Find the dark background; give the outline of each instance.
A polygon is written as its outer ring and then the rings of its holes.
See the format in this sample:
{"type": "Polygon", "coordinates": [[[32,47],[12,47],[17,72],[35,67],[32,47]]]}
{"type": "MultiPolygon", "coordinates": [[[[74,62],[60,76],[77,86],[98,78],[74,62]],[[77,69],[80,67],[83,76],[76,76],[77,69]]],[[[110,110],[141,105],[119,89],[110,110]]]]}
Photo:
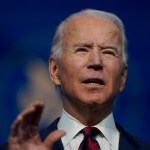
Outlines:
{"type": "MultiPolygon", "coordinates": [[[[149,0],[95,0],[53,0],[55,1],[47,0],[6,0],[0,1],[0,144],[6,141],[12,123],[17,114],[21,111],[20,104],[18,100],[18,94],[21,89],[26,89],[28,94],[32,88],[28,88],[28,84],[32,85],[32,81],[29,80],[25,69],[39,59],[48,67],[48,60],[51,43],[54,32],[58,24],[69,15],[74,12],[80,11],[81,9],[90,8],[103,10],[115,13],[117,15],[122,19],[125,25],[128,42],[128,46],[129,58],[128,63],[129,65],[127,83],[125,88],[118,98],[114,110],[114,114],[116,119],[127,131],[147,141],[150,141],[150,92],[149,88],[150,82],[149,78],[150,76],[150,37],[150,4],[149,0]]],[[[50,121],[46,123],[44,122],[45,127],[50,121]]],[[[52,116],[54,112],[50,114],[52,116]]]]}

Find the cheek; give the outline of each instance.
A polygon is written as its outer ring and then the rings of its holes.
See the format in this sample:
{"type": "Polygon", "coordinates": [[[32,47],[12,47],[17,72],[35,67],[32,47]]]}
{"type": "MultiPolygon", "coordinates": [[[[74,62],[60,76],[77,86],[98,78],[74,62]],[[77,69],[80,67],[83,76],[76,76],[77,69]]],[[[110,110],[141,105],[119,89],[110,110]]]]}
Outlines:
{"type": "Polygon", "coordinates": [[[86,65],[85,61],[86,60],[73,54],[69,54],[65,57],[64,57],[62,62],[60,63],[62,64],[61,66],[61,70],[64,74],[73,75],[70,77],[78,76],[78,74],[80,74],[81,69],[86,65]]]}
{"type": "Polygon", "coordinates": [[[107,71],[107,79],[109,82],[109,84],[112,84],[112,87],[117,86],[120,84],[121,76],[121,68],[120,70],[121,66],[119,64],[115,63],[108,63],[106,69],[107,67],[106,73],[107,71]]]}
{"type": "Polygon", "coordinates": [[[78,77],[80,70],[80,66],[79,62],[75,62],[75,61],[70,59],[68,60],[67,58],[66,60],[62,62],[59,70],[60,80],[63,85],[68,84],[66,85],[70,84],[74,84],[74,83],[76,79],[77,81],[78,77]]]}

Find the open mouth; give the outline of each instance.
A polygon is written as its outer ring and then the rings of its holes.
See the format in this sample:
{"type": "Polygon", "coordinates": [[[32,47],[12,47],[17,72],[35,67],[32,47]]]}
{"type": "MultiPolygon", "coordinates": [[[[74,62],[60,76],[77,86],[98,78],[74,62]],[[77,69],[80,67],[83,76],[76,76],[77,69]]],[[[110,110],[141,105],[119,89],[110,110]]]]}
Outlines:
{"type": "Polygon", "coordinates": [[[98,78],[90,78],[85,80],[81,83],[92,85],[104,85],[105,84],[103,80],[98,78]]]}

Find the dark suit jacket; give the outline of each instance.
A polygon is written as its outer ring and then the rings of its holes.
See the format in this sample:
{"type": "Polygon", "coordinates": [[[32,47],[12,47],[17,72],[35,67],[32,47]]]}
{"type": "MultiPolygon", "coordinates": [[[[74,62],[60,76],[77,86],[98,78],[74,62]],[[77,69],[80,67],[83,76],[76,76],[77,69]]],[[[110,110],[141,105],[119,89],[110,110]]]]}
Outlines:
{"type": "MultiPolygon", "coordinates": [[[[132,136],[125,131],[121,126],[117,124],[117,127],[120,133],[119,150],[150,150],[150,144],[142,141],[137,138],[132,136]]],[[[59,120],[59,118],[55,120],[49,127],[42,131],[40,133],[41,140],[43,140],[47,137],[49,133],[55,130],[57,130],[57,124],[59,120]]],[[[61,141],[62,140],[60,140],[56,142],[53,147],[53,150],[64,150],[63,145],[61,141]]],[[[0,146],[0,150],[8,150],[7,143],[6,145],[2,145],[0,146]]]]}
{"type": "MultiPolygon", "coordinates": [[[[150,150],[150,144],[142,141],[137,138],[132,136],[125,131],[121,126],[117,124],[117,127],[120,133],[119,149],[120,150],[150,150]]],[[[46,129],[41,132],[41,139],[44,140],[50,132],[55,131],[53,130],[57,130],[57,124],[59,120],[59,118],[57,119],[46,129]]],[[[56,142],[53,148],[53,150],[64,150],[63,145],[60,139],[58,142],[56,142]]]]}

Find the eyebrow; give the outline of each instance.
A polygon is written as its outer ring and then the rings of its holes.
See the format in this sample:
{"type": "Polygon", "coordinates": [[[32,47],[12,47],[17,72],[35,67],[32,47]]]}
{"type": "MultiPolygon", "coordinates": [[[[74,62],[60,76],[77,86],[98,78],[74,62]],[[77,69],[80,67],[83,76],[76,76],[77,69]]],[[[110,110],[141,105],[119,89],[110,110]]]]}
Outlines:
{"type": "Polygon", "coordinates": [[[82,42],[80,43],[78,43],[73,46],[76,47],[85,47],[92,48],[93,46],[93,44],[92,43],[82,42]]]}

